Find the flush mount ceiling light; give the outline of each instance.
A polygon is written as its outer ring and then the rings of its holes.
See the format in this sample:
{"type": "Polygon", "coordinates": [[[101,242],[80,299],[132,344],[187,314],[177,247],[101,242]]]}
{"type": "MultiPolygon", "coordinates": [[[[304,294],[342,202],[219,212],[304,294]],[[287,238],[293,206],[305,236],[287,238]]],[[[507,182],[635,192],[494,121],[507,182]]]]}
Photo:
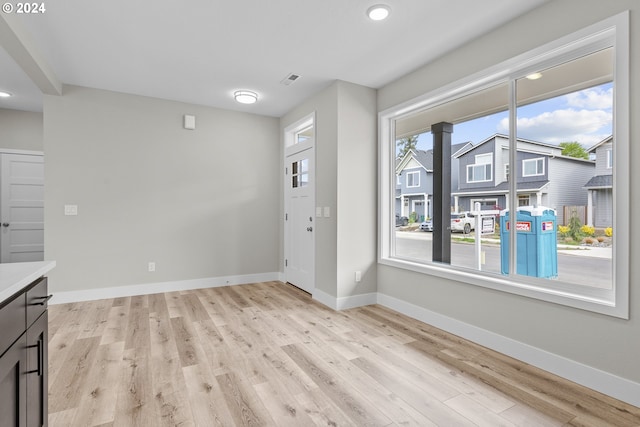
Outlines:
{"type": "Polygon", "coordinates": [[[366,14],[371,20],[378,21],[386,19],[389,15],[391,10],[388,5],[380,4],[372,6],[368,9],[366,14]]]}
{"type": "Polygon", "coordinates": [[[234,93],[234,97],[237,102],[245,104],[252,104],[256,102],[258,98],[258,94],[254,92],[245,90],[240,90],[235,92],[234,93]]]}
{"type": "Polygon", "coordinates": [[[530,74],[526,76],[527,79],[532,80],[536,80],[541,78],[543,73],[537,72],[530,74]]]}
{"type": "Polygon", "coordinates": [[[8,92],[2,91],[0,91],[0,98],[8,98],[12,96],[12,94],[8,92]]]}

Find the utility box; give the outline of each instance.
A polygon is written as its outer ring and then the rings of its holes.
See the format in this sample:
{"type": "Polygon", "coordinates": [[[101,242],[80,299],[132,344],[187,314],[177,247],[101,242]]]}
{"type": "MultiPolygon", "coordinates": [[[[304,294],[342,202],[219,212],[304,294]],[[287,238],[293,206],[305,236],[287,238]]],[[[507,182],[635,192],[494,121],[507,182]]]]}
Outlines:
{"type": "MultiPolygon", "coordinates": [[[[517,254],[516,258],[517,274],[545,278],[557,278],[557,216],[555,210],[541,206],[522,206],[517,209],[516,222],[515,226],[517,237],[517,254]]],[[[500,212],[501,270],[502,274],[509,274],[509,235],[512,225],[509,209],[500,212]]]]}

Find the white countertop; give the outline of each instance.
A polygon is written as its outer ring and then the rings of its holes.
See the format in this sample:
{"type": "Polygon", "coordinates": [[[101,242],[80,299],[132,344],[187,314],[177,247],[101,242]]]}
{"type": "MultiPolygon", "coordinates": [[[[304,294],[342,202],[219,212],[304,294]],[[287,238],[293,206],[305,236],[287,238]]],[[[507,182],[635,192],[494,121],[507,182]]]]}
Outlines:
{"type": "Polygon", "coordinates": [[[41,261],[39,262],[32,262],[10,263],[0,264],[0,304],[8,298],[51,270],[55,267],[56,261],[41,261]]]}

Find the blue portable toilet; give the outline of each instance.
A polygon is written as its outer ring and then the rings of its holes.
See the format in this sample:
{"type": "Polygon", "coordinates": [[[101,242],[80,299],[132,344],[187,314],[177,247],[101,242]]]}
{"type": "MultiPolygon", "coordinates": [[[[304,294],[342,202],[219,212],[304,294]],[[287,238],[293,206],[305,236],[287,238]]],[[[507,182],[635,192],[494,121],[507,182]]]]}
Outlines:
{"type": "MultiPolygon", "coordinates": [[[[539,206],[522,206],[517,209],[516,222],[517,243],[516,270],[518,274],[544,278],[557,278],[557,242],[556,211],[550,208],[539,206]]],[[[500,212],[501,269],[502,274],[509,274],[509,231],[512,225],[510,218],[510,213],[508,209],[500,212]]]]}

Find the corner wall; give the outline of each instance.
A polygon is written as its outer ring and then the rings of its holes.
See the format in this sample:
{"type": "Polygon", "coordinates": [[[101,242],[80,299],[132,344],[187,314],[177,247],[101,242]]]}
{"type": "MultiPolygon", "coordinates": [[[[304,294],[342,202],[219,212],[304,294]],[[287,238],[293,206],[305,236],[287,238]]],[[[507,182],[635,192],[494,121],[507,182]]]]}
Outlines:
{"type": "MultiPolygon", "coordinates": [[[[375,295],[377,284],[376,261],[376,236],[377,222],[376,197],[377,141],[376,90],[341,81],[336,81],[330,86],[308,99],[281,118],[280,124],[281,152],[280,164],[282,165],[284,128],[315,111],[316,115],[316,206],[329,207],[332,215],[328,218],[316,218],[315,229],[315,298],[334,308],[375,302],[375,295]],[[354,275],[357,270],[362,272],[362,281],[356,284],[354,275]]],[[[281,239],[281,254],[285,245],[281,239]]]]}

